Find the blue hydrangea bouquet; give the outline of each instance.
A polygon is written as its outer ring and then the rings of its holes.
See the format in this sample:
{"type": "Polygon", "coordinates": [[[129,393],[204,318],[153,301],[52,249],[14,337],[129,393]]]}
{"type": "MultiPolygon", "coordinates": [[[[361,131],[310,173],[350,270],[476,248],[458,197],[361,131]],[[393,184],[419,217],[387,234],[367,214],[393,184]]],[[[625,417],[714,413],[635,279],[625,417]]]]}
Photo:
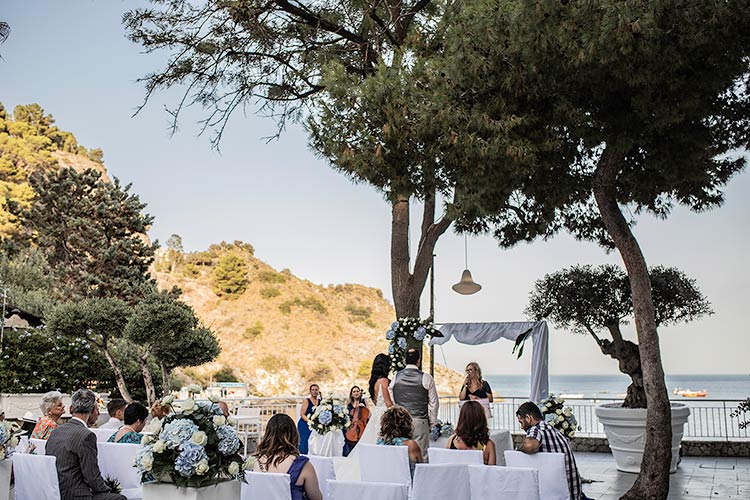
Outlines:
{"type": "Polygon", "coordinates": [[[569,440],[575,437],[576,431],[581,429],[571,408],[565,406],[565,400],[550,393],[549,397],[541,401],[538,405],[545,420],[548,424],[553,426],[569,440]]]}
{"type": "MultiPolygon", "coordinates": [[[[135,465],[142,477],[143,482],[155,481],[173,483],[179,486],[192,486],[197,487],[209,485],[232,479],[242,479],[244,475],[243,460],[239,453],[241,445],[232,421],[233,417],[225,418],[215,401],[197,402],[191,397],[181,402],[181,410],[170,414],[161,421],[154,419],[145,430],[142,447],[135,459],[135,465]]],[[[174,399],[171,395],[162,399],[161,404],[172,407],[174,399]]]]}
{"type": "Polygon", "coordinates": [[[319,405],[315,407],[313,414],[309,417],[308,422],[310,429],[322,435],[328,432],[346,429],[351,425],[350,417],[345,403],[330,397],[323,399],[319,405]]]}

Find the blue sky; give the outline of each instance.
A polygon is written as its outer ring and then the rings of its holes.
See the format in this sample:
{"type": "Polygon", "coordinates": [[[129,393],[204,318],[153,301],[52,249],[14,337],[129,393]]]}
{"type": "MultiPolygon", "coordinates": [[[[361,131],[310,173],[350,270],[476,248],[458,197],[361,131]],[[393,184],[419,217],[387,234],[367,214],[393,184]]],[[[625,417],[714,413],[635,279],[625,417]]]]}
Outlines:
{"type": "MultiPolygon", "coordinates": [[[[18,104],[39,103],[87,147],[102,147],[108,172],[133,185],[156,220],[150,235],[164,242],[173,232],[181,235],[187,250],[198,250],[218,241],[242,240],[254,244],[257,256],[278,269],[289,268],[297,275],[318,283],[359,283],[380,288],[390,297],[389,231],[390,209],[377,192],[367,186],[353,185],[310,152],[304,131],[294,125],[276,141],[266,143],[262,138],[274,133],[274,122],[251,114],[234,116],[222,142],[220,154],[210,148],[208,136],[197,136],[200,110],[189,110],[182,118],[180,131],[170,138],[165,105],[174,105],[178,92],[159,93],[138,116],[131,116],[145,95],[138,78],[161,67],[165,55],[147,55],[126,39],[119,19],[126,10],[142,5],[143,1],[45,0],[4,0],[0,18],[12,26],[10,38],[0,48],[0,102],[10,109],[18,104]]],[[[750,176],[746,171],[728,184],[726,205],[703,215],[678,208],[667,221],[641,217],[635,231],[650,265],[676,266],[695,278],[714,306],[715,316],[686,325],[672,326],[661,331],[664,366],[668,373],[748,373],[747,355],[750,345],[745,313],[750,292],[750,272],[746,261],[750,238],[750,176]]],[[[577,263],[620,263],[618,254],[606,254],[594,244],[577,242],[567,235],[503,251],[488,237],[469,238],[469,268],[484,290],[473,296],[460,296],[449,290],[463,271],[463,238],[451,233],[440,239],[436,252],[436,316],[438,321],[524,321],[523,311],[533,282],[547,273],[577,263]]],[[[552,374],[616,373],[616,363],[600,354],[592,339],[552,329],[549,366],[552,374]]],[[[459,370],[469,360],[477,360],[487,373],[528,374],[529,359],[516,360],[510,355],[511,343],[499,343],[486,348],[448,345],[437,355],[459,370]]],[[[427,295],[422,302],[427,316],[427,295]]]]}

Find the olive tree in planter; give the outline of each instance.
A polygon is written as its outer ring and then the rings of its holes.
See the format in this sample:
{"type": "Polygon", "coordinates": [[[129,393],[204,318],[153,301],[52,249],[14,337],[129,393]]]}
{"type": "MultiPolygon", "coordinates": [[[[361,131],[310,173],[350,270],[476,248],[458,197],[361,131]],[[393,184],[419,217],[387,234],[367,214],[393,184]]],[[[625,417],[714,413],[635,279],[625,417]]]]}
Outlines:
{"type": "MultiPolygon", "coordinates": [[[[597,407],[597,414],[603,424],[619,469],[628,472],[639,472],[645,443],[646,411],[647,402],[638,344],[623,338],[621,328],[633,315],[633,305],[629,280],[625,272],[615,265],[590,266],[584,265],[564,269],[548,275],[536,282],[530,296],[527,314],[537,319],[549,319],[556,327],[592,336],[602,353],[618,361],[620,371],[632,378],[624,402],[597,407]],[[600,335],[602,331],[608,332],[611,340],[600,335]]],[[[712,313],[709,302],[702,294],[693,280],[677,269],[658,266],[649,270],[657,327],[689,321],[712,313]]],[[[676,470],[679,446],[689,409],[684,405],[672,405],[672,459],[670,471],[676,470]]]]}

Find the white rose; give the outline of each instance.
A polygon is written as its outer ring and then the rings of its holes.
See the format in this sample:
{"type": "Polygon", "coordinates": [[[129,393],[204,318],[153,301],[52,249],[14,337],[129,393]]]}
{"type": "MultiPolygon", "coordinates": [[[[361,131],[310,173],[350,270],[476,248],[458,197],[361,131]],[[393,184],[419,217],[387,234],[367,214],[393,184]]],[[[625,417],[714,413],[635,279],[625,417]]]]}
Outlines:
{"type": "Polygon", "coordinates": [[[568,422],[563,422],[562,427],[564,428],[562,429],[567,429],[569,426],[568,422]]]}
{"type": "Polygon", "coordinates": [[[564,411],[563,412],[566,417],[570,417],[572,414],[572,410],[570,407],[566,407],[564,411]]]}
{"type": "Polygon", "coordinates": [[[196,406],[195,400],[191,398],[187,398],[189,399],[184,400],[181,405],[182,411],[186,413],[190,413],[195,410],[196,406]]]}
{"type": "Polygon", "coordinates": [[[239,463],[234,461],[229,464],[228,469],[228,473],[231,475],[235,475],[239,473],[239,463]]]}
{"type": "Polygon", "coordinates": [[[168,395],[163,398],[162,397],[161,404],[164,405],[169,405],[173,403],[175,399],[176,398],[172,395],[168,395]]]}
{"type": "Polygon", "coordinates": [[[555,398],[555,402],[559,404],[563,403],[564,401],[564,400],[558,397],[559,398],[555,398]]]}
{"type": "Polygon", "coordinates": [[[208,397],[208,399],[213,403],[218,403],[220,400],[221,399],[217,396],[213,394],[208,397]]]}
{"type": "Polygon", "coordinates": [[[209,467],[208,462],[207,460],[203,459],[196,464],[196,474],[199,475],[204,475],[209,471],[209,467]]]}
{"type": "Polygon", "coordinates": [[[207,436],[205,432],[201,431],[195,431],[191,437],[191,442],[195,444],[200,446],[204,446],[207,442],[207,436]]]}
{"type": "Polygon", "coordinates": [[[213,423],[214,427],[219,427],[226,424],[226,418],[222,415],[218,415],[213,417],[213,423]]]}
{"type": "Polygon", "coordinates": [[[237,421],[235,417],[230,415],[227,419],[227,423],[230,425],[236,425],[237,423],[237,421]]]}
{"type": "Polygon", "coordinates": [[[558,409],[557,411],[556,409],[556,414],[558,415],[562,415],[563,411],[562,413],[562,410],[558,409]]]}
{"type": "Polygon", "coordinates": [[[251,455],[247,457],[247,458],[243,464],[243,469],[246,470],[252,470],[256,459],[255,458],[255,457],[251,455]]]}
{"type": "Polygon", "coordinates": [[[150,423],[147,428],[146,430],[151,433],[156,434],[160,433],[161,429],[161,423],[160,419],[156,418],[154,418],[150,423]]]}
{"type": "Polygon", "coordinates": [[[153,457],[151,456],[146,456],[142,457],[140,462],[141,466],[144,470],[149,471],[152,469],[153,463],[153,457]]]}
{"type": "Polygon", "coordinates": [[[190,384],[186,388],[189,393],[200,393],[201,391],[202,390],[200,385],[196,384],[190,384]]]}
{"type": "Polygon", "coordinates": [[[0,460],[4,460],[6,455],[5,454],[5,449],[4,447],[0,447],[0,460]]]}
{"type": "Polygon", "coordinates": [[[150,434],[144,434],[142,437],[141,441],[141,445],[147,445],[151,443],[155,440],[154,436],[150,434]]]}
{"type": "Polygon", "coordinates": [[[558,418],[558,421],[563,422],[565,420],[564,416],[560,415],[558,418]]]}
{"type": "Polygon", "coordinates": [[[19,440],[17,436],[13,436],[10,440],[9,442],[9,446],[12,448],[16,448],[18,446],[19,440]]]}
{"type": "Polygon", "coordinates": [[[159,439],[153,445],[153,452],[156,453],[161,453],[165,451],[166,449],[166,444],[163,440],[159,439]]]}

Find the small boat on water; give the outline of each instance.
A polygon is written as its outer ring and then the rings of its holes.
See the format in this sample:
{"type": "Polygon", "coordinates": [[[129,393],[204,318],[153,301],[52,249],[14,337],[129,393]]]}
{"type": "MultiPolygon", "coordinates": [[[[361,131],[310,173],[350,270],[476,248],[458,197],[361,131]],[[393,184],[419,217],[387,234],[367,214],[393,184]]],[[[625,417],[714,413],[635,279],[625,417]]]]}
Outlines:
{"type": "Polygon", "coordinates": [[[699,397],[707,397],[707,390],[698,391],[694,391],[687,389],[676,388],[673,390],[673,394],[684,397],[696,398],[699,397]]]}
{"type": "Polygon", "coordinates": [[[560,397],[564,399],[581,399],[585,396],[582,394],[574,393],[576,394],[560,394],[560,397]]]}

